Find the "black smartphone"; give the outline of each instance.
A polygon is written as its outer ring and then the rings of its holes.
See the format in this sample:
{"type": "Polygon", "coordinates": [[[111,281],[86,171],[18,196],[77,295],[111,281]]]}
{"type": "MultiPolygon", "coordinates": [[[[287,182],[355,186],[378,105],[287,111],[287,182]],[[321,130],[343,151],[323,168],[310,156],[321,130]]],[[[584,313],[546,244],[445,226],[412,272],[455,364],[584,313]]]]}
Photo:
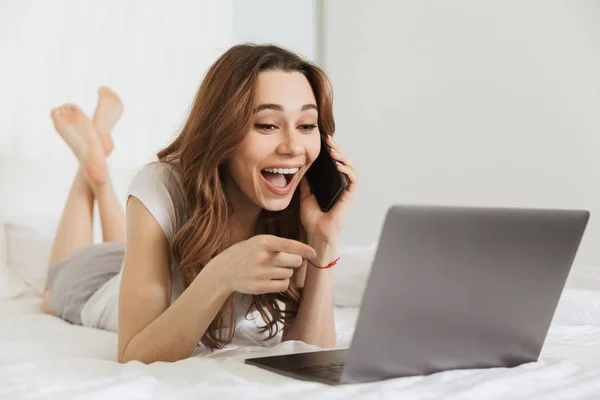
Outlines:
{"type": "Polygon", "coordinates": [[[327,212],[333,207],[339,197],[343,192],[347,185],[347,179],[346,175],[340,172],[337,168],[336,160],[331,157],[331,149],[326,143],[324,136],[321,134],[321,149],[318,156],[306,173],[306,177],[318,204],[322,211],[327,212]]]}

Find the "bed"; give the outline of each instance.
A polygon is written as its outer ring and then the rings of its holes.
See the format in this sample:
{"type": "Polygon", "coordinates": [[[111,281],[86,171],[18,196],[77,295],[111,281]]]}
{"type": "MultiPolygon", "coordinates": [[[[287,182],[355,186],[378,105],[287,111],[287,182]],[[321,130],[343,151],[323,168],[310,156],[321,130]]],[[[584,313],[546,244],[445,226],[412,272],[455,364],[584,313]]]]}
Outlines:
{"type": "MultiPolygon", "coordinates": [[[[277,343],[271,346],[231,346],[213,354],[200,353],[181,362],[146,365],[136,362],[121,364],[116,362],[117,336],[112,333],[73,325],[40,312],[39,285],[45,254],[48,250],[48,240],[40,234],[13,222],[4,224],[0,240],[3,257],[0,268],[0,398],[14,399],[27,398],[143,399],[232,398],[317,398],[321,399],[348,398],[402,398],[429,399],[433,398],[490,399],[600,398],[600,267],[576,265],[573,269],[555,315],[539,361],[512,368],[448,371],[423,377],[401,378],[366,384],[331,387],[322,384],[299,381],[244,364],[244,358],[250,357],[319,350],[300,342],[277,343]]],[[[364,247],[345,247],[334,290],[338,349],[349,346],[365,281],[374,252],[374,246],[364,247]]]]}

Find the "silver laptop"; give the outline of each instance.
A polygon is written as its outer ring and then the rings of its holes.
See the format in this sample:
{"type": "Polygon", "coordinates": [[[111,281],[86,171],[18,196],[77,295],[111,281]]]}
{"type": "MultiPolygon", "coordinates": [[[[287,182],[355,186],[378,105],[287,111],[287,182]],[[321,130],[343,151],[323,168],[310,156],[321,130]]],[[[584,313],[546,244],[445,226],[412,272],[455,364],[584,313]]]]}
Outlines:
{"type": "MultiPolygon", "coordinates": [[[[394,206],[388,210],[364,296],[350,348],[346,349],[248,359],[246,363],[299,379],[334,384],[366,382],[398,377],[429,374],[452,369],[511,367],[537,360],[588,220],[590,212],[581,210],[522,209],[420,206],[394,206]]],[[[343,268],[343,259],[337,268],[343,268]]]]}

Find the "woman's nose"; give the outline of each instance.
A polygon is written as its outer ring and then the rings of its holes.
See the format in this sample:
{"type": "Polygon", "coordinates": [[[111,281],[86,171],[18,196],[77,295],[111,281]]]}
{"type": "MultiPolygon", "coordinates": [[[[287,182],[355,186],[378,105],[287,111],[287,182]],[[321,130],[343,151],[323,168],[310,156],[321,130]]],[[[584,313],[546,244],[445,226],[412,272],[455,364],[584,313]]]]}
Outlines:
{"type": "Polygon", "coordinates": [[[282,138],[277,150],[281,154],[296,156],[302,154],[304,147],[299,139],[295,133],[283,133],[282,138]]]}

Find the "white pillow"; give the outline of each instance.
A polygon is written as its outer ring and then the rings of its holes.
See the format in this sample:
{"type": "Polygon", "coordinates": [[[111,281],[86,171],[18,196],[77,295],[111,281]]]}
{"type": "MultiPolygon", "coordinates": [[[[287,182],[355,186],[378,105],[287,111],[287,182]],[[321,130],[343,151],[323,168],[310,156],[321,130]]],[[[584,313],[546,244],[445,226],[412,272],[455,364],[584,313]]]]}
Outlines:
{"type": "Polygon", "coordinates": [[[6,243],[6,232],[5,234],[6,227],[4,223],[0,222],[0,300],[4,300],[16,298],[25,294],[29,291],[28,286],[8,268],[7,264],[6,243]]]}
{"type": "Polygon", "coordinates": [[[17,298],[23,296],[27,294],[33,294],[33,291],[18,277],[2,262],[0,265],[0,300],[5,300],[17,298]]]}
{"type": "MultiPolygon", "coordinates": [[[[4,225],[6,262],[5,263],[7,269],[12,276],[18,278],[22,284],[29,288],[31,293],[40,296],[43,292],[47,275],[48,264],[52,243],[50,230],[43,235],[44,229],[40,228],[33,228],[34,224],[18,222],[6,222],[4,225]]],[[[40,227],[41,218],[38,218],[36,226],[40,227]]]]}

